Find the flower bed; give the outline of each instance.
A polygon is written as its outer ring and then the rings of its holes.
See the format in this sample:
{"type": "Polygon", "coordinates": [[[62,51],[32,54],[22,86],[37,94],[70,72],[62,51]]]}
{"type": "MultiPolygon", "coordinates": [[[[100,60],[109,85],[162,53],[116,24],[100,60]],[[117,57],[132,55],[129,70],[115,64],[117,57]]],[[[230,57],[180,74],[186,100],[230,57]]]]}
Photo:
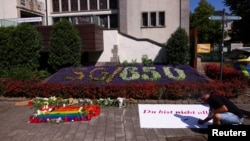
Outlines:
{"type": "Polygon", "coordinates": [[[78,67],[73,67],[65,68],[60,70],[51,77],[47,82],[62,83],[85,83],[90,84],[88,83],[101,84],[124,84],[142,82],[166,83],[179,82],[207,82],[206,78],[198,73],[197,71],[190,66],[186,65],[180,65],[174,66],[170,65],[166,66],[160,65],[156,65],[154,66],[131,66],[127,67],[117,66],[100,66],[78,67]]]}
{"type": "Polygon", "coordinates": [[[179,99],[196,98],[201,91],[215,91],[220,94],[229,97],[234,97],[245,92],[248,81],[242,79],[238,74],[231,71],[227,71],[223,68],[227,75],[223,75],[223,82],[216,80],[219,76],[219,71],[208,71],[215,67],[207,67],[206,72],[214,72],[209,76],[214,76],[214,80],[208,82],[205,77],[189,66],[185,65],[179,65],[174,67],[157,65],[152,67],[146,67],[142,66],[134,67],[108,66],[94,67],[95,66],[85,67],[73,67],[61,69],[61,70],[53,75],[46,82],[30,82],[18,81],[10,79],[7,79],[0,81],[0,86],[3,93],[2,95],[8,97],[26,97],[30,98],[39,97],[48,97],[53,96],[65,98],[89,98],[93,99],[106,98],[113,98],[121,97],[137,99],[179,99]]]}

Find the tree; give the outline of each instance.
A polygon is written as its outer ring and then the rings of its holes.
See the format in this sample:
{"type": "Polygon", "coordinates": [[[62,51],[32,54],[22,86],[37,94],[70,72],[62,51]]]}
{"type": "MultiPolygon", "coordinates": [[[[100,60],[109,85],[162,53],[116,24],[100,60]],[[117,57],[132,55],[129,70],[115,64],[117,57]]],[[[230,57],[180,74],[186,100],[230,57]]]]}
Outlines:
{"type": "Polygon", "coordinates": [[[249,37],[250,29],[250,9],[250,0],[224,0],[225,5],[228,6],[231,11],[233,15],[241,16],[242,19],[238,21],[234,21],[232,27],[232,33],[231,38],[232,36],[232,41],[241,41],[245,44],[250,44],[250,35],[249,37]]]}
{"type": "Polygon", "coordinates": [[[185,29],[179,27],[171,36],[168,40],[166,46],[166,63],[169,64],[177,65],[178,64],[188,64],[190,60],[189,49],[189,38],[185,29]]]}
{"type": "Polygon", "coordinates": [[[221,41],[221,31],[222,33],[221,24],[222,24],[221,21],[215,21],[209,20],[209,17],[213,15],[214,13],[214,7],[205,0],[200,0],[200,1],[197,8],[195,10],[193,14],[191,14],[190,19],[190,28],[192,29],[196,28],[198,32],[198,43],[220,43],[221,41]]]}
{"type": "Polygon", "coordinates": [[[26,68],[30,70],[35,70],[39,67],[39,63],[40,53],[42,46],[42,39],[41,35],[37,31],[34,26],[27,23],[21,23],[10,32],[9,46],[8,51],[9,64],[11,68],[26,68]]]}
{"type": "Polygon", "coordinates": [[[52,67],[52,71],[56,71],[61,68],[65,67],[76,66],[80,65],[81,61],[81,53],[82,55],[81,46],[81,40],[76,29],[73,25],[72,23],[65,19],[62,19],[62,20],[55,23],[52,27],[51,35],[50,40],[50,51],[48,60],[48,64],[52,67]]]}

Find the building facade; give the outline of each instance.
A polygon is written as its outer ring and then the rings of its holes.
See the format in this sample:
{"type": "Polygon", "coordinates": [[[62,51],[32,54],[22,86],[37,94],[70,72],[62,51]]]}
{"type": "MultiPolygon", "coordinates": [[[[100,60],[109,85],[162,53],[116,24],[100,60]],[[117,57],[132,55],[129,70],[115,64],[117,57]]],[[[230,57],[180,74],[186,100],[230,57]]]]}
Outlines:
{"type": "MultiPolygon", "coordinates": [[[[4,19],[4,20],[42,17],[42,22],[38,23],[44,26],[49,26],[63,18],[67,19],[76,25],[86,24],[94,24],[103,30],[103,50],[93,51],[83,51],[84,60],[85,62],[93,64],[100,64],[113,63],[136,60],[137,62],[141,62],[141,56],[146,55],[156,63],[161,63],[162,59],[165,55],[165,51],[163,46],[175,31],[180,27],[184,28],[189,35],[189,0],[0,0],[0,19],[4,19]]],[[[83,45],[83,50],[87,48],[93,48],[92,46],[84,47],[83,45]]],[[[49,37],[43,38],[47,40],[48,43],[49,37]]],[[[49,47],[49,45],[42,45],[45,47],[49,47]]]]}
{"type": "Polygon", "coordinates": [[[174,31],[179,27],[184,28],[189,34],[189,0],[40,0],[47,4],[45,7],[45,14],[48,26],[51,25],[62,18],[66,18],[74,24],[94,23],[99,25],[106,29],[116,29],[125,34],[127,34],[136,38],[143,38],[150,39],[157,42],[161,43],[165,43],[174,31]]]}
{"type": "Polygon", "coordinates": [[[184,28],[189,34],[189,0],[0,0],[0,18],[2,22],[21,18],[42,17],[42,22],[39,24],[46,25],[51,25],[62,18],[65,18],[69,20],[74,24],[94,23],[101,26],[105,29],[116,29],[121,32],[137,38],[148,39],[164,44],[174,31],[179,27],[184,28]]]}
{"type": "Polygon", "coordinates": [[[21,22],[28,22],[24,20],[28,20],[33,23],[42,25],[43,17],[45,17],[45,14],[44,3],[38,0],[1,0],[0,3],[0,26],[4,26],[15,25],[21,22]]]}

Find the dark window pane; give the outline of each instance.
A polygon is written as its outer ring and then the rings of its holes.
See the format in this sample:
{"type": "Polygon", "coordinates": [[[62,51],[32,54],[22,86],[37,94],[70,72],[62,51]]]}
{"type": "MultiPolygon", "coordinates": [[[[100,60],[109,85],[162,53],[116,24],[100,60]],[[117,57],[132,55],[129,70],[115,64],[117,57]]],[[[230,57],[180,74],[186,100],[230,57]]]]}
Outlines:
{"type": "Polygon", "coordinates": [[[110,9],[118,9],[118,4],[117,0],[110,0],[109,5],[110,5],[110,9]]]}
{"type": "Polygon", "coordinates": [[[116,14],[112,15],[110,15],[110,28],[118,28],[118,15],[116,14]]]}
{"type": "Polygon", "coordinates": [[[151,12],[150,15],[151,24],[150,22],[151,26],[156,26],[156,13],[155,12],[151,12]]]}
{"type": "Polygon", "coordinates": [[[107,15],[101,15],[100,18],[100,25],[103,27],[108,28],[108,24],[107,15]]]}
{"type": "Polygon", "coordinates": [[[90,0],[90,10],[97,10],[97,0],[90,0]]]}
{"type": "Polygon", "coordinates": [[[53,18],[53,22],[55,23],[61,20],[59,19],[61,18],[55,17],[57,18],[53,18]]]}
{"type": "Polygon", "coordinates": [[[78,11],[78,0],[71,0],[71,11],[78,11]]]}
{"type": "Polygon", "coordinates": [[[107,0],[99,0],[99,5],[100,9],[107,9],[107,0]]]}
{"type": "Polygon", "coordinates": [[[76,17],[70,17],[70,19],[72,23],[73,24],[75,25],[80,23],[78,23],[78,18],[76,17]]]}
{"type": "Polygon", "coordinates": [[[142,26],[148,26],[148,13],[142,13],[142,26]]]}
{"type": "Polygon", "coordinates": [[[78,23],[81,24],[87,23],[91,23],[91,16],[80,16],[82,17],[78,17],[78,23]]]}
{"type": "Polygon", "coordinates": [[[53,7],[52,5],[53,9],[53,12],[59,12],[59,0],[53,0],[52,3],[53,7]]]}
{"type": "Polygon", "coordinates": [[[87,0],[80,0],[80,10],[88,10],[88,5],[87,7],[88,3],[87,5],[87,0]]]}
{"type": "Polygon", "coordinates": [[[164,26],[165,24],[165,12],[159,12],[159,25],[164,26]]]}
{"type": "Polygon", "coordinates": [[[62,11],[69,11],[69,7],[67,6],[69,6],[68,1],[69,0],[61,0],[62,4],[62,11]]]}

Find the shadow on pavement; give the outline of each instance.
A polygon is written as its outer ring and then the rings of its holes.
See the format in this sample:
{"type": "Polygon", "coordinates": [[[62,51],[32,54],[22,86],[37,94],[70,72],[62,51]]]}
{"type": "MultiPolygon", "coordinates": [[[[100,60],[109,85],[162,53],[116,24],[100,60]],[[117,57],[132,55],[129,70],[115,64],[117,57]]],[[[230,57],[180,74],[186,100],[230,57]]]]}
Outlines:
{"type": "Polygon", "coordinates": [[[187,125],[186,128],[195,129],[200,129],[197,131],[204,129],[206,129],[209,124],[210,124],[209,122],[202,124],[198,124],[198,122],[199,118],[193,116],[189,116],[185,115],[174,114],[174,116],[180,118],[181,121],[187,125]]]}
{"type": "Polygon", "coordinates": [[[200,135],[198,136],[194,136],[180,137],[168,137],[167,136],[166,141],[207,141],[207,138],[203,137],[205,136],[200,135]]]}
{"type": "Polygon", "coordinates": [[[208,129],[206,128],[191,128],[192,131],[198,133],[203,134],[207,134],[208,133],[208,129]]]}
{"type": "Polygon", "coordinates": [[[241,110],[246,117],[246,118],[250,118],[250,111],[247,111],[243,109],[241,109],[241,110]]]}

